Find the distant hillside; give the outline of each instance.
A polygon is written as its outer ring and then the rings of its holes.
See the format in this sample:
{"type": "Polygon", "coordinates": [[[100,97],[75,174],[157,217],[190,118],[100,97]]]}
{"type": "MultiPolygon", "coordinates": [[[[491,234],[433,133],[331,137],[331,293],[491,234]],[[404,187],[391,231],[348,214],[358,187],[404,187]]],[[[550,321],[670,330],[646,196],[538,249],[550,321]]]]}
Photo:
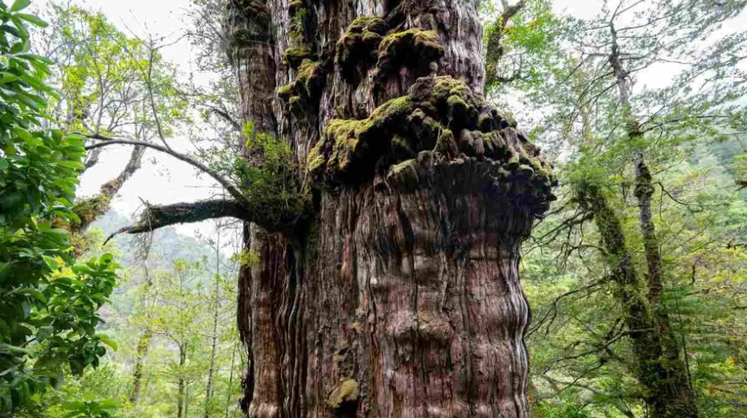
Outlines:
{"type": "MultiPolygon", "coordinates": [[[[175,227],[167,227],[155,231],[148,259],[148,267],[153,268],[167,268],[178,260],[184,260],[190,262],[198,262],[207,256],[207,265],[209,270],[214,269],[215,251],[211,246],[191,236],[178,233],[175,227]]],[[[129,217],[115,211],[111,211],[94,223],[92,227],[101,229],[106,237],[127,225],[132,223],[129,217]]],[[[122,265],[127,268],[138,263],[136,250],[132,244],[134,239],[130,236],[120,235],[113,239],[117,246],[122,252],[122,265]]],[[[227,259],[223,256],[223,262],[228,263],[227,259]]]]}
{"type": "MultiPolygon", "coordinates": [[[[197,282],[205,285],[210,284],[216,271],[215,266],[215,250],[209,245],[191,236],[178,233],[175,227],[167,227],[155,231],[146,265],[151,273],[161,270],[169,270],[175,261],[182,260],[189,262],[205,262],[205,272],[197,282]]],[[[129,279],[119,284],[111,298],[112,304],[110,308],[103,308],[102,313],[108,324],[103,329],[122,323],[131,311],[134,305],[135,289],[144,279],[143,260],[138,260],[137,249],[131,236],[121,235],[113,239],[121,254],[121,265],[123,270],[129,274],[129,279]]],[[[111,211],[93,224],[92,228],[101,229],[106,237],[132,222],[128,217],[116,211],[111,211]]],[[[221,258],[221,273],[225,275],[235,271],[236,266],[224,254],[221,258]]]]}

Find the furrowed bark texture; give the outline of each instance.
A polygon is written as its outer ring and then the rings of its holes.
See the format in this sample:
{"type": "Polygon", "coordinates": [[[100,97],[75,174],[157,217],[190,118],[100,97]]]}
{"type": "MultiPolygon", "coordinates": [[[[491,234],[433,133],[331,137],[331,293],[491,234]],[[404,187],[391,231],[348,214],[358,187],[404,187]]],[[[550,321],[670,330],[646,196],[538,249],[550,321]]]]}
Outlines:
{"type": "Polygon", "coordinates": [[[253,121],[256,130],[277,135],[293,147],[299,167],[299,180],[312,197],[313,212],[293,234],[268,234],[252,224],[245,227],[245,247],[259,255],[259,263],[240,270],[238,326],[249,358],[242,406],[249,417],[528,417],[526,389],[528,357],[522,338],[530,314],[518,280],[519,247],[536,218],[547,210],[554,181],[538,150],[478,94],[483,89],[482,33],[477,14],[477,1],[315,0],[231,0],[228,27],[232,40],[231,54],[240,82],[244,122],[253,121]]]}

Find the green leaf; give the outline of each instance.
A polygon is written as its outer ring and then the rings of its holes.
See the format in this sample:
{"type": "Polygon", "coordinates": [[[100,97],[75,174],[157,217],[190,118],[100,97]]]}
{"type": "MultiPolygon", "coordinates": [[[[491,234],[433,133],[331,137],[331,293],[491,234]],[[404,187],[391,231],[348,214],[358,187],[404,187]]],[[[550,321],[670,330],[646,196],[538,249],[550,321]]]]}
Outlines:
{"type": "Polygon", "coordinates": [[[64,161],[57,163],[63,166],[69,168],[71,168],[77,170],[81,170],[85,169],[85,167],[81,162],[77,161],[64,161]]]}
{"type": "Polygon", "coordinates": [[[83,142],[87,140],[88,139],[86,136],[79,134],[74,133],[70,133],[65,136],[66,140],[80,141],[83,142]]]}
{"type": "Polygon", "coordinates": [[[30,5],[30,0],[16,0],[11,7],[10,11],[12,12],[16,12],[22,10],[26,8],[30,5]]]}
{"type": "Polygon", "coordinates": [[[18,13],[20,14],[16,14],[16,16],[33,24],[37,26],[42,28],[46,28],[49,24],[45,21],[36,16],[28,14],[18,13]]]}
{"type": "Polygon", "coordinates": [[[24,348],[19,347],[6,344],[0,344],[0,353],[5,352],[7,352],[13,354],[19,354],[31,356],[33,354],[31,351],[24,348]]]}
{"type": "Polygon", "coordinates": [[[49,268],[54,271],[55,270],[59,269],[60,266],[57,260],[52,257],[47,256],[43,256],[43,259],[49,268]]]}
{"type": "Polygon", "coordinates": [[[22,289],[18,291],[19,293],[32,296],[40,302],[44,304],[48,303],[47,302],[47,299],[41,291],[34,289],[22,289]]]}
{"type": "Polygon", "coordinates": [[[101,341],[102,342],[110,347],[115,351],[117,351],[118,347],[117,343],[111,339],[107,336],[99,333],[98,337],[101,341]]]}
{"type": "Polygon", "coordinates": [[[120,406],[119,402],[115,399],[107,399],[98,402],[98,406],[102,409],[106,410],[107,409],[114,409],[120,406]]]}
{"type": "Polygon", "coordinates": [[[19,80],[19,77],[11,73],[6,72],[2,72],[2,79],[0,80],[3,84],[7,84],[15,82],[19,80]]]}
{"type": "Polygon", "coordinates": [[[4,32],[9,33],[17,38],[21,38],[21,33],[14,27],[6,24],[0,26],[0,31],[4,32]]]}
{"type": "Polygon", "coordinates": [[[30,35],[25,25],[22,20],[14,15],[10,17],[15,26],[21,34],[21,38],[27,41],[30,35]]]}
{"type": "Polygon", "coordinates": [[[71,411],[85,411],[86,406],[84,402],[77,401],[73,402],[65,402],[62,407],[66,410],[71,411]]]}

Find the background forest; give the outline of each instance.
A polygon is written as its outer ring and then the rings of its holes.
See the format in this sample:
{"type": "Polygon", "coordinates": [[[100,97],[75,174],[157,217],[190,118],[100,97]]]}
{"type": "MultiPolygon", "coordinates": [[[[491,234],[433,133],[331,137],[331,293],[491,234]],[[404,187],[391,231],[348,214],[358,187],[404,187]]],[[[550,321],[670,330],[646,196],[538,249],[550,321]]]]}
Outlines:
{"type": "MultiPolygon", "coordinates": [[[[185,26],[166,36],[143,34],[80,2],[0,2],[2,129],[0,144],[0,416],[25,418],[244,417],[240,403],[246,359],[236,325],[238,268],[256,262],[256,254],[239,249],[240,224],[227,220],[204,223],[189,235],[172,227],[134,238],[122,235],[106,239],[134,222],[130,214],[112,210],[126,183],[145,165],[173,157],[231,179],[251,177],[260,190],[273,190],[290,161],[285,148],[253,134],[252,127],[240,125],[236,74],[231,71],[223,25],[225,0],[191,0],[183,10],[185,26]],[[244,138],[253,138],[271,163],[253,172],[237,161],[244,138]],[[191,46],[193,66],[187,70],[167,60],[164,51],[185,40],[191,46]],[[117,153],[122,163],[111,178],[101,178],[107,155],[117,153]],[[80,178],[97,184],[89,195],[74,195],[80,178]],[[13,278],[31,271],[28,283],[13,278]]],[[[646,333],[626,326],[642,296],[657,318],[656,329],[640,328],[657,337],[665,359],[657,365],[671,377],[682,371],[701,417],[747,417],[747,72],[747,1],[603,1],[595,17],[581,17],[549,0],[481,1],[487,68],[486,97],[519,124],[553,161],[559,196],[522,248],[521,282],[533,314],[525,338],[530,354],[529,398],[536,418],[649,417],[645,399],[658,384],[642,385],[639,365],[646,360],[646,333]]],[[[229,193],[221,181],[208,192],[220,198],[229,193]]]]}

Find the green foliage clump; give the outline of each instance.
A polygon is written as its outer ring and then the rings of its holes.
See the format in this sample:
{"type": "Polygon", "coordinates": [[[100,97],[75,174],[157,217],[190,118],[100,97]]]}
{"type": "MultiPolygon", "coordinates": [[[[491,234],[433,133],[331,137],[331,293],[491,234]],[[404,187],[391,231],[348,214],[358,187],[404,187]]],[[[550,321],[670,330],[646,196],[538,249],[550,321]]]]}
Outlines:
{"type": "Polygon", "coordinates": [[[119,402],[115,400],[93,401],[95,400],[87,400],[83,401],[65,402],[64,409],[69,412],[65,416],[65,418],[114,418],[115,411],[119,406],[119,402]]]}
{"type": "Polygon", "coordinates": [[[305,212],[308,198],[305,193],[301,190],[297,176],[296,164],[294,160],[294,154],[288,143],[278,139],[269,134],[256,132],[252,122],[245,124],[244,133],[246,138],[245,147],[245,156],[235,160],[232,176],[237,179],[246,198],[249,211],[262,211],[261,216],[275,225],[282,226],[289,226],[295,223],[305,212]]]}
{"type": "Polygon", "coordinates": [[[20,12],[30,4],[28,0],[18,0],[9,7],[0,0],[0,75],[0,121],[0,223],[0,413],[7,413],[34,402],[38,394],[61,382],[63,368],[68,367],[75,373],[81,373],[89,366],[97,366],[107,344],[114,345],[106,336],[97,334],[95,328],[102,321],[97,312],[112,292],[116,279],[116,264],[109,254],[77,264],[72,257],[68,231],[52,226],[55,221],[66,223],[79,220],[73,212],[71,204],[85,152],[82,137],[41,130],[47,105],[45,96],[54,94],[43,79],[50,72],[46,58],[29,53],[29,32],[26,23],[42,27],[47,24],[35,16],[20,12]]]}
{"type": "Polygon", "coordinates": [[[303,40],[305,37],[306,27],[306,23],[308,16],[308,10],[304,7],[302,2],[297,0],[290,3],[288,11],[291,16],[290,31],[290,37],[293,39],[303,40]]]}

